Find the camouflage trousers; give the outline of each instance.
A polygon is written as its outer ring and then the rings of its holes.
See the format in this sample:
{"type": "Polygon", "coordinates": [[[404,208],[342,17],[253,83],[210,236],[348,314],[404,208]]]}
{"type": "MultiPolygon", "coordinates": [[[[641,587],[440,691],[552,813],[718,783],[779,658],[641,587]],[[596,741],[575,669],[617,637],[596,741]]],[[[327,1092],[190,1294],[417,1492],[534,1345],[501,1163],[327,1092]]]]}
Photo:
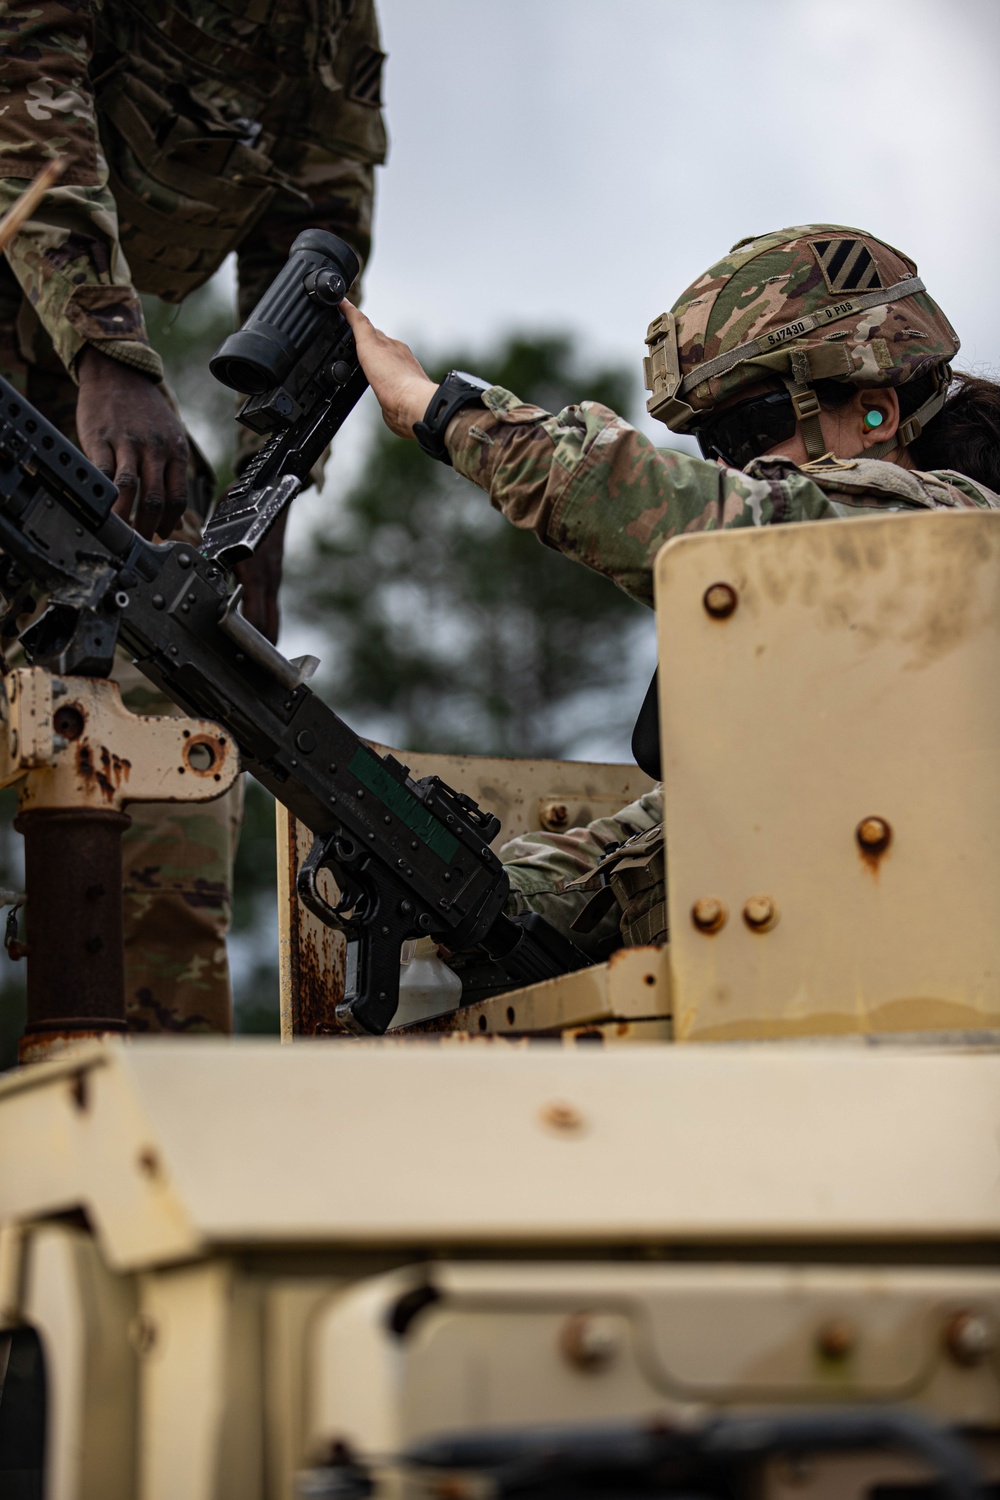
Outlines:
{"type": "MultiPolygon", "coordinates": [[[[125,809],[133,820],[123,839],[126,1014],[130,1030],[137,1032],[231,1032],[232,998],[226,943],[232,915],[232,870],[242,817],[243,779],[216,801],[201,804],[135,803],[125,809]]],[[[52,350],[4,260],[0,256],[0,373],[75,441],[76,388],[52,350]]],[[[127,707],[139,714],[178,716],[181,711],[120,654],[114,674],[127,707]]],[[[197,540],[199,519],[189,510],[178,533],[197,540]]]]}

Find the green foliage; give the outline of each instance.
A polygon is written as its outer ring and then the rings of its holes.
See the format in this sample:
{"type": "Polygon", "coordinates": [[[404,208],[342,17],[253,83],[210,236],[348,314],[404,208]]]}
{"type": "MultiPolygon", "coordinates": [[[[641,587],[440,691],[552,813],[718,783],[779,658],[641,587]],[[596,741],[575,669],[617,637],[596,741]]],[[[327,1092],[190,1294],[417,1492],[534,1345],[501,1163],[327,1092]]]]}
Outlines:
{"type": "MultiPolygon", "coordinates": [[[[649,615],[609,583],[551,551],[492,511],[482,495],[446,466],[429,460],[414,443],[395,438],[380,424],[359,479],[342,500],[334,500],[289,570],[286,606],[330,635],[329,668],[316,685],[353,725],[404,748],[524,756],[559,756],[570,752],[597,720],[604,738],[633,720],[639,702],[620,690],[629,637],[649,615]]],[[[474,369],[550,411],[587,396],[627,413],[633,384],[622,370],[587,364],[568,337],[515,337],[484,357],[461,352],[433,374],[437,379],[450,367],[474,369]]]]}

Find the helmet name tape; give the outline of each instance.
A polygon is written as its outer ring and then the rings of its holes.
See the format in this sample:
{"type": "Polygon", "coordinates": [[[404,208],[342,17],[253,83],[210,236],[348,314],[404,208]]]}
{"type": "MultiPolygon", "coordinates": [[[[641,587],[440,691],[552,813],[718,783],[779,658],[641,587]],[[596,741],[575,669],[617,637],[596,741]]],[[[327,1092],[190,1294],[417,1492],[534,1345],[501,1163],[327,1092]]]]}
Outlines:
{"type": "Polygon", "coordinates": [[[919,276],[912,276],[889,287],[870,292],[821,309],[815,313],[770,331],[699,366],[683,378],[680,389],[685,392],[722,374],[758,354],[762,354],[806,333],[854,313],[892,302],[925,290],[924,284],[919,276]]]}
{"type": "Polygon", "coordinates": [[[861,301],[848,299],[829,308],[825,308],[815,315],[804,318],[767,333],[757,340],[758,345],[762,345],[767,348],[775,348],[789,340],[796,338],[827,322],[836,321],[853,312],[862,310],[861,301]]]}
{"type": "Polygon", "coordinates": [[[854,238],[812,240],[811,245],[829,290],[834,293],[855,290],[864,291],[883,288],[883,284],[876,264],[870,252],[861,240],[854,238]]]}

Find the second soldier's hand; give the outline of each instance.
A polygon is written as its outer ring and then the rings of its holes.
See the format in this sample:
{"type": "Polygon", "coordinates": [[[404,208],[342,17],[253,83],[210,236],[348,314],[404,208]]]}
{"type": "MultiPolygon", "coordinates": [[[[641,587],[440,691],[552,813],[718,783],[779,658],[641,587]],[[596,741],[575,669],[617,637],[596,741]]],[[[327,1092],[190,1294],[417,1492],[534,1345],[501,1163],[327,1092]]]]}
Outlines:
{"type": "Polygon", "coordinates": [[[413,425],[421,420],[437,388],[407,345],[390,337],[375,327],[362,312],[345,299],[341,304],[341,309],[350,324],[355,337],[360,362],[382,410],[384,421],[391,431],[402,437],[413,438],[413,425]]]}
{"type": "Polygon", "coordinates": [[[114,510],[147,538],[169,536],[179,522],[186,506],[188,445],[182,424],[156,381],[89,346],[82,351],[77,362],[78,391],[76,420],[79,443],[87,457],[116,484],[120,492],[114,510]]]}

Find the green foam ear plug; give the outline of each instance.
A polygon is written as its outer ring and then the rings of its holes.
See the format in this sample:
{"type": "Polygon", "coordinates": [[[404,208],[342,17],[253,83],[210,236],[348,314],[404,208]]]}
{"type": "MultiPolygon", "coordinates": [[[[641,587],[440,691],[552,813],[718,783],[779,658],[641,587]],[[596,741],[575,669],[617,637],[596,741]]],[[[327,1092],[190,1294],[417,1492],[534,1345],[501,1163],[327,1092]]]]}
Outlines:
{"type": "Polygon", "coordinates": [[[882,425],[884,419],[882,413],[876,410],[869,410],[864,417],[864,426],[870,430],[878,427],[882,425]]]}

